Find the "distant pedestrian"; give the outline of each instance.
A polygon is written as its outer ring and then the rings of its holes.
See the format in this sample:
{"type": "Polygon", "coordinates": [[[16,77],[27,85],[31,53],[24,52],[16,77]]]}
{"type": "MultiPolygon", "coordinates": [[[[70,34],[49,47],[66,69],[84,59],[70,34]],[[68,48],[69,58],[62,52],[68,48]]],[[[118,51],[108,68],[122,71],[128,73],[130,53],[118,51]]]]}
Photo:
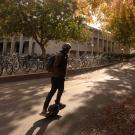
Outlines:
{"type": "Polygon", "coordinates": [[[53,96],[58,89],[57,96],[55,102],[58,105],[62,108],[66,107],[65,106],[65,104],[63,104],[59,101],[61,101],[61,97],[63,93],[64,89],[64,83],[66,74],[67,66],[68,59],[68,55],[67,55],[70,49],[71,49],[71,45],[69,43],[65,43],[64,45],[63,43],[62,49],[59,53],[55,55],[55,59],[54,60],[52,73],[51,82],[51,86],[52,84],[50,92],[48,94],[44,103],[43,110],[41,114],[46,115],[48,110],[47,111],[50,102],[53,96]]]}

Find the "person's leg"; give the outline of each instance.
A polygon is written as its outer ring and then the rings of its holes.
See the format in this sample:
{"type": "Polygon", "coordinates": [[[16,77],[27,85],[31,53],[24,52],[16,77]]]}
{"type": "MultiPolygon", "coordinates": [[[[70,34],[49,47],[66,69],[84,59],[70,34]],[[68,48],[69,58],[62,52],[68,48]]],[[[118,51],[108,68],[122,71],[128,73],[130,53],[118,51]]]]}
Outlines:
{"type": "Polygon", "coordinates": [[[56,100],[55,99],[56,104],[60,104],[61,99],[64,89],[64,78],[60,78],[58,82],[58,91],[57,95],[56,100]]]}
{"type": "Polygon", "coordinates": [[[57,89],[56,84],[56,82],[54,78],[51,79],[52,87],[46,98],[45,103],[44,101],[43,112],[46,112],[50,102],[57,89]]]}
{"type": "Polygon", "coordinates": [[[55,102],[57,103],[55,104],[59,104],[61,100],[61,97],[63,93],[64,89],[58,89],[57,97],[55,102]]]}
{"type": "Polygon", "coordinates": [[[57,89],[56,88],[54,89],[55,88],[51,89],[46,98],[45,103],[44,101],[43,111],[45,111],[46,112],[50,102],[57,89]]]}

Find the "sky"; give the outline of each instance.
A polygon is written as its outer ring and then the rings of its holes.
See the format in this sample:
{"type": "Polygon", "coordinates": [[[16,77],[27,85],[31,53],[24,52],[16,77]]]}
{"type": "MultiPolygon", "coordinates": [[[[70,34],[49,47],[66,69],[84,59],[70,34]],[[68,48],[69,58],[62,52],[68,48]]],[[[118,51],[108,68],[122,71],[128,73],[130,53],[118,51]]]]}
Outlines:
{"type": "Polygon", "coordinates": [[[101,23],[98,21],[97,20],[96,16],[93,16],[93,23],[90,24],[90,26],[96,28],[100,29],[101,27],[101,23]]]}

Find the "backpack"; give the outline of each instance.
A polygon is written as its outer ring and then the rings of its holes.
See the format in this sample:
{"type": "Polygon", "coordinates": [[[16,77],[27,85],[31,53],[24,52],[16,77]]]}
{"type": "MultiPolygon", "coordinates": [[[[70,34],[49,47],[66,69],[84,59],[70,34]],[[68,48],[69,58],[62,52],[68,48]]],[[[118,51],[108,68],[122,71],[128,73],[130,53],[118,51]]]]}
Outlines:
{"type": "Polygon", "coordinates": [[[53,67],[55,59],[55,55],[51,56],[47,59],[46,67],[46,69],[48,72],[52,72],[53,71],[53,67]]]}

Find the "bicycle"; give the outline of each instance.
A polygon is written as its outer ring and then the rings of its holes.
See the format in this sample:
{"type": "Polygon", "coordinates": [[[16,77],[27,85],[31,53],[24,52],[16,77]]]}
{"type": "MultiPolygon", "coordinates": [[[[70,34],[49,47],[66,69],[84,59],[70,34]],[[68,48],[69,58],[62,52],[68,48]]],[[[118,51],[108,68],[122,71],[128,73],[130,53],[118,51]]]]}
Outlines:
{"type": "Polygon", "coordinates": [[[6,73],[9,75],[11,75],[13,72],[13,66],[11,61],[9,57],[10,56],[1,56],[0,63],[0,77],[3,73],[5,68],[6,73]]]}

